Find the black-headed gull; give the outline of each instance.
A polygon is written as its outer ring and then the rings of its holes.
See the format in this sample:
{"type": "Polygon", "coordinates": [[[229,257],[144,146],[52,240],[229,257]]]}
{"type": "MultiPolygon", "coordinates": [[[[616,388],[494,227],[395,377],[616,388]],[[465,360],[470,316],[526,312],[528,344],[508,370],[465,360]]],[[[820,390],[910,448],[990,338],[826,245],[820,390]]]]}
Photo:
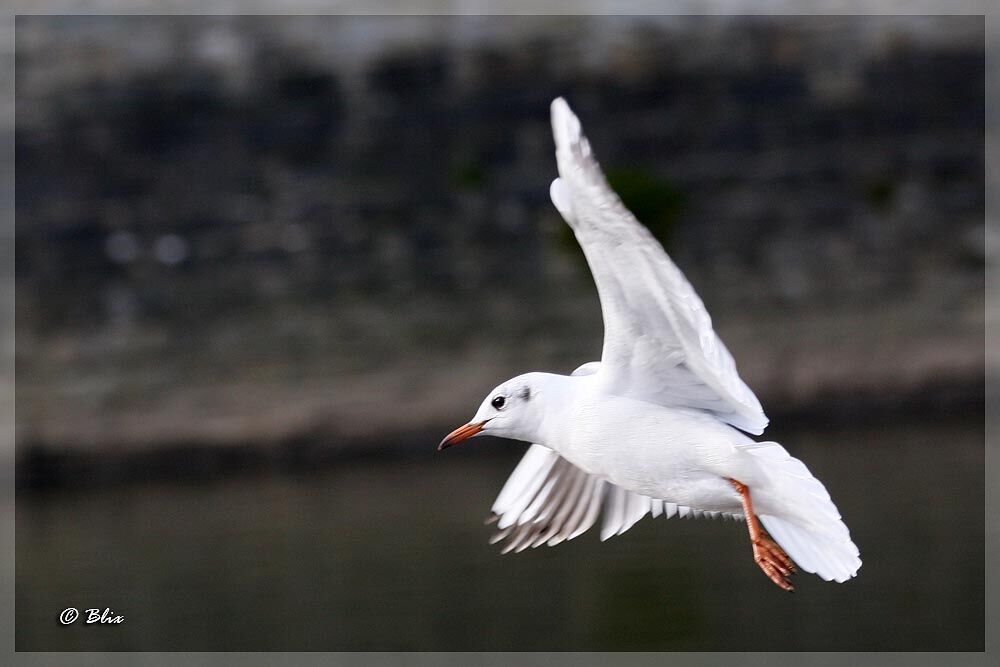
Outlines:
{"type": "Polygon", "coordinates": [[[482,433],[533,442],[491,507],[498,530],[492,542],[508,539],[504,552],[571,540],[593,526],[603,509],[602,540],[623,533],[645,515],[726,516],[747,519],[754,560],[776,585],[790,591],[795,566],[839,583],[855,576],[861,564],[859,552],[823,484],[776,442],[754,442],[746,433],[760,435],[769,422],[757,398],[738,375],[733,358],[715,332],[700,298],[654,237],[635,219],[608,185],[573,112],[561,97],[550,106],[559,175],[549,189],[554,205],[574,231],[593,273],[602,306],[605,332],[601,361],[584,364],[570,376],[535,372],[509,379],[490,392],[470,422],[452,432],[438,445],[440,450],[482,433]]]}

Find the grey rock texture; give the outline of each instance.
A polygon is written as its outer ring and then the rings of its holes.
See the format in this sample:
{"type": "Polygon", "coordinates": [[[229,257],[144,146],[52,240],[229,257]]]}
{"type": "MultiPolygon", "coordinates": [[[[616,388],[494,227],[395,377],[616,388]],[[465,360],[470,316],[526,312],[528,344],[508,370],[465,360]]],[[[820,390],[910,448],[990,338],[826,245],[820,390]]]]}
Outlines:
{"type": "Polygon", "coordinates": [[[55,450],[125,450],[177,444],[273,444],[304,436],[331,445],[401,439],[467,419],[485,391],[507,376],[531,369],[567,370],[600,354],[600,310],[582,257],[548,201],[548,184],[555,172],[547,113],[552,97],[564,94],[579,114],[603,165],[629,205],[656,233],[701,294],[746,378],[772,414],[807,409],[823,415],[836,400],[860,404],[937,403],[940,390],[957,394],[948,410],[981,399],[983,364],[983,131],[984,62],[982,17],[745,19],[600,17],[20,18],[17,27],[17,288],[18,436],[20,443],[55,450]]]}

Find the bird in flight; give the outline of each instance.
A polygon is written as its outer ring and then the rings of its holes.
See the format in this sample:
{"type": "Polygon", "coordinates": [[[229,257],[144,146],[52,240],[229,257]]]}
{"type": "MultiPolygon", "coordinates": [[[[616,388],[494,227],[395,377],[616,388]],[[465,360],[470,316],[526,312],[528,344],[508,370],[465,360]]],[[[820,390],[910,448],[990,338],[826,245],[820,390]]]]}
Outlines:
{"type": "Polygon", "coordinates": [[[557,210],[571,227],[584,252],[598,290],[603,313],[604,337],[601,361],[586,363],[568,376],[534,371],[505,381],[489,393],[470,422],[448,434],[437,449],[441,450],[482,434],[533,442],[503,487],[491,510],[496,529],[492,542],[506,541],[504,552],[560,543],[584,533],[603,515],[601,540],[623,533],[645,516],[725,516],[746,520],[754,561],[777,586],[792,591],[791,576],[798,568],[841,583],[855,576],[861,564],[858,550],[823,484],[777,442],[756,442],[746,434],[760,435],[769,423],[756,396],[740,378],[732,356],[712,328],[711,320],[696,292],[658,242],[624,206],[605,179],[578,120],[564,99],[558,98],[550,105],[559,177],[552,182],[549,193],[557,210]]]}

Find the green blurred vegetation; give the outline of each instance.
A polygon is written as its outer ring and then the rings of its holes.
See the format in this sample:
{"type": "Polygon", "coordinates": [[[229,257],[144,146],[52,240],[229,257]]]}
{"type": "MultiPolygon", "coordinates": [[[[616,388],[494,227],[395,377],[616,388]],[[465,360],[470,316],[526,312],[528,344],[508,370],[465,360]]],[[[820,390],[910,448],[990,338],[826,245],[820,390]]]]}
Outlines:
{"type": "Polygon", "coordinates": [[[865,200],[875,209],[881,212],[886,212],[891,208],[895,201],[897,193],[897,187],[895,182],[888,177],[880,177],[871,180],[866,184],[865,191],[865,200]]]}
{"type": "Polygon", "coordinates": [[[475,191],[480,189],[484,186],[486,179],[486,171],[482,162],[470,159],[455,162],[452,166],[449,175],[451,182],[462,189],[475,191]]]}

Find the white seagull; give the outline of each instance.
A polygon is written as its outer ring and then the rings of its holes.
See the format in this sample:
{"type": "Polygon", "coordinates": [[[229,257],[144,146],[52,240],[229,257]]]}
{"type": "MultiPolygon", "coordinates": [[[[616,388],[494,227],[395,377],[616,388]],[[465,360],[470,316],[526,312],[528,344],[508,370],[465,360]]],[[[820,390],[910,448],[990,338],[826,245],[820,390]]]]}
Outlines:
{"type": "Polygon", "coordinates": [[[754,560],[776,585],[791,592],[795,567],[841,583],[855,576],[861,564],[859,552],[823,484],[777,442],[756,442],[745,433],[760,435],[769,422],[757,398],[738,375],[733,358],[712,328],[711,320],[697,294],[654,237],[635,219],[608,185],[575,116],[564,99],[558,98],[550,105],[559,175],[551,184],[550,197],[582,246],[599,291],[605,331],[601,361],[582,365],[570,376],[532,371],[504,382],[489,393],[470,422],[444,437],[439,450],[484,433],[533,443],[496,498],[491,512],[498,529],[491,542],[508,539],[504,552],[570,540],[590,528],[603,510],[602,540],[624,532],[644,516],[726,516],[747,521],[754,560]]]}

